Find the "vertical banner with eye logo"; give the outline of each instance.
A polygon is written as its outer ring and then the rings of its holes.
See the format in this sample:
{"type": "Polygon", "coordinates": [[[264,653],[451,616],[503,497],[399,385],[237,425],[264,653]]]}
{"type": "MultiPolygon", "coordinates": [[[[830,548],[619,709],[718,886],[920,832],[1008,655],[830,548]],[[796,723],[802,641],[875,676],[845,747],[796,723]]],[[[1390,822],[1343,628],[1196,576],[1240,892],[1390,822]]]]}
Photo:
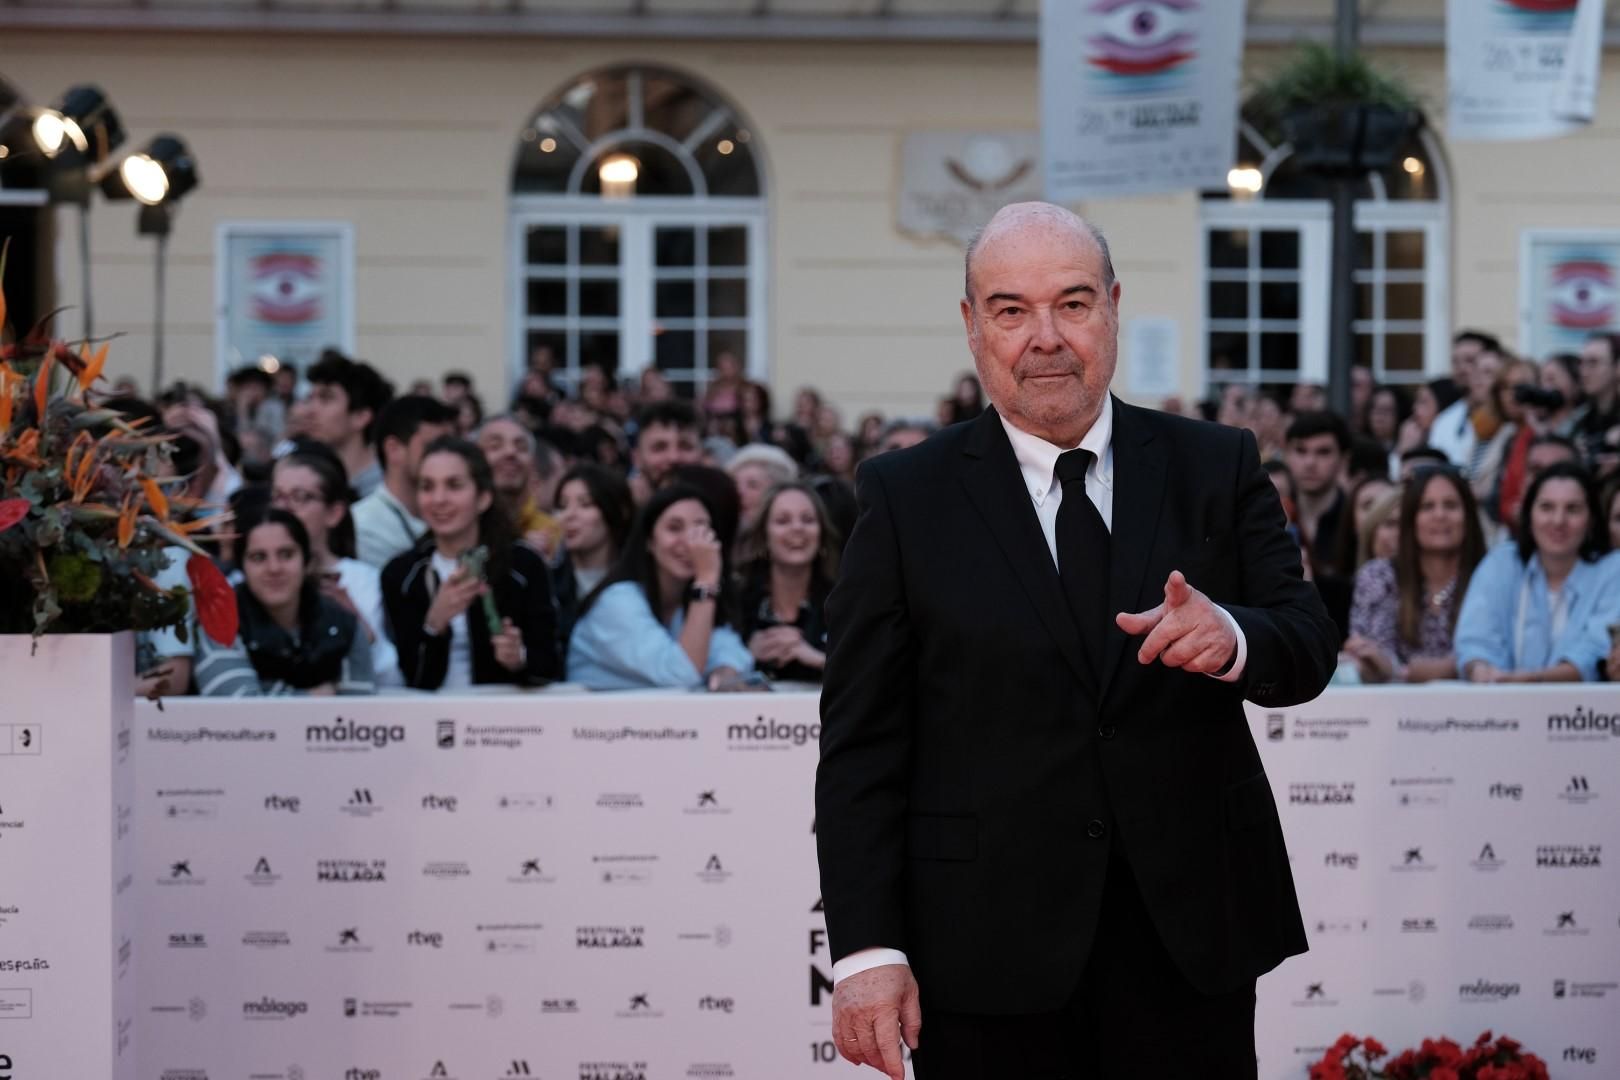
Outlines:
{"type": "Polygon", "coordinates": [[[1455,139],[1532,139],[1566,135],[1590,123],[1594,117],[1602,45],[1604,0],[1447,0],[1447,30],[1448,134],[1455,139]]]}
{"type": "Polygon", "coordinates": [[[1590,333],[1620,329],[1620,232],[1591,230],[1526,230],[1521,239],[1520,343],[1526,355],[1538,360],[1556,352],[1577,352],[1590,333]]]}
{"type": "Polygon", "coordinates": [[[1234,156],[1245,12],[1243,0],[1042,0],[1040,38],[1042,150],[1047,198],[1060,201],[1224,186],[1234,156]]]}
{"type": "Polygon", "coordinates": [[[223,222],[216,233],[217,373],[221,382],[234,369],[272,357],[279,363],[303,370],[328,346],[354,351],[353,226],[345,222],[223,222]]]}

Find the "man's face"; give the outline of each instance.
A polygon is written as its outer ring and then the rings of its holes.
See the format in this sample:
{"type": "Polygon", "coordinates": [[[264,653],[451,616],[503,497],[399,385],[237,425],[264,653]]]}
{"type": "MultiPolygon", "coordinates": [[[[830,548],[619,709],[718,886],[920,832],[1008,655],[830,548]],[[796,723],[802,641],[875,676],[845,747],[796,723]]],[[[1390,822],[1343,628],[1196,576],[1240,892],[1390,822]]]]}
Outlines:
{"type": "Polygon", "coordinates": [[[1483,347],[1478,341],[1464,340],[1454,344],[1452,348],[1452,379],[1459,388],[1464,388],[1470,385],[1475,362],[1483,347]]]}
{"type": "Polygon", "coordinates": [[[488,422],[478,431],[477,444],[491,467],[496,490],[504,495],[517,495],[527,491],[533,479],[534,447],[533,436],[514,420],[502,418],[488,422]]]}
{"type": "Polygon", "coordinates": [[[654,488],[662,486],[671,468],[678,464],[693,464],[699,461],[701,453],[697,430],[693,428],[680,428],[670,424],[655,423],[642,430],[639,434],[634,453],[635,465],[654,488]]]}
{"type": "Polygon", "coordinates": [[[458,382],[447,381],[442,384],[441,393],[441,400],[452,406],[457,405],[468,396],[468,391],[466,386],[458,382]]]}
{"type": "Polygon", "coordinates": [[[1301,493],[1307,496],[1317,496],[1325,493],[1337,482],[1343,462],[1343,456],[1332,433],[1323,433],[1288,441],[1286,452],[1287,464],[1301,493]]]}
{"type": "Polygon", "coordinates": [[[1568,447],[1555,443],[1533,445],[1527,452],[1525,460],[1526,481],[1532,480],[1552,465],[1562,462],[1573,462],[1577,460],[1575,453],[1568,447]]]}
{"type": "Polygon", "coordinates": [[[1586,342],[1581,349],[1579,367],[1581,389],[1590,397],[1606,397],[1616,386],[1616,364],[1608,342],[1603,339],[1594,339],[1586,342]]]}
{"type": "Polygon", "coordinates": [[[1486,350],[1480,352],[1475,358],[1468,388],[1469,403],[1476,408],[1490,402],[1495,382],[1503,367],[1503,358],[1498,352],[1486,350]]]}
{"type": "Polygon", "coordinates": [[[421,461],[426,447],[437,439],[454,433],[453,425],[446,423],[421,423],[404,448],[404,459],[408,472],[407,477],[413,489],[419,473],[421,461]]]}
{"type": "Polygon", "coordinates": [[[1075,442],[1099,414],[1117,363],[1119,283],[1104,286],[1102,252],[1090,235],[1035,221],[1012,225],[986,239],[975,255],[972,276],[973,296],[961,302],[961,313],[977,371],[985,392],[1000,414],[1022,429],[1060,445],[1075,442]]]}
{"type": "Polygon", "coordinates": [[[341,447],[362,436],[372,414],[370,408],[351,412],[349,397],[342,385],[337,383],[315,383],[307,399],[306,420],[308,433],[313,438],[334,448],[341,447]]]}

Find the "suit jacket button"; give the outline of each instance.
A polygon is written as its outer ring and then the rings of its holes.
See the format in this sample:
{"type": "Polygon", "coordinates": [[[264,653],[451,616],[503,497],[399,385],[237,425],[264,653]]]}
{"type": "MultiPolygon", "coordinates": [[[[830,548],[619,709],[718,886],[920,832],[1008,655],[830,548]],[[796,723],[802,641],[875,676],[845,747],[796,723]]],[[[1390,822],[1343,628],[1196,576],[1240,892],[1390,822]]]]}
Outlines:
{"type": "Polygon", "coordinates": [[[1107,740],[1114,738],[1117,732],[1117,728],[1111,724],[1103,724],[1098,729],[1098,734],[1102,739],[1107,740]]]}
{"type": "Polygon", "coordinates": [[[1086,828],[1087,835],[1093,839],[1100,838],[1104,835],[1105,830],[1105,826],[1103,822],[1099,820],[1093,819],[1088,824],[1086,828]]]}

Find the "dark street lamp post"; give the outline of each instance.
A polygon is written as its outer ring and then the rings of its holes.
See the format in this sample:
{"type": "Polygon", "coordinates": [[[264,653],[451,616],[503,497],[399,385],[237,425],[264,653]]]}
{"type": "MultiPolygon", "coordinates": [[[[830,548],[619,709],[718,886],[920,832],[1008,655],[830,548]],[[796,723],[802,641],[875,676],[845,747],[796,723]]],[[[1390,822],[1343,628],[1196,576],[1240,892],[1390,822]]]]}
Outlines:
{"type": "MultiPolygon", "coordinates": [[[[1355,351],[1354,319],[1355,314],[1354,264],[1355,242],[1354,203],[1361,176],[1347,170],[1332,180],[1332,242],[1328,402],[1330,408],[1348,418],[1350,402],[1350,371],[1355,351]]],[[[1359,14],[1356,0],[1336,0],[1335,48],[1341,60],[1349,59],[1359,47],[1359,14]]]]}

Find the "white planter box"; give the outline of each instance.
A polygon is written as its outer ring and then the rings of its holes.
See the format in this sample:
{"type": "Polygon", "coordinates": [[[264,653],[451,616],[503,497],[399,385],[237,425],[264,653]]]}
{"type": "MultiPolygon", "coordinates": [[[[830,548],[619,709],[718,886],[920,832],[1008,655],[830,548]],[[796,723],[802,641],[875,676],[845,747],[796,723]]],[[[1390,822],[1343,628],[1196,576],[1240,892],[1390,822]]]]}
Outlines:
{"type": "Polygon", "coordinates": [[[128,632],[114,635],[55,635],[35,641],[28,636],[0,635],[0,1066],[17,1077],[103,1077],[126,1080],[135,1078],[133,940],[134,914],[132,812],[134,802],[132,752],[134,636],[128,632]]]}

